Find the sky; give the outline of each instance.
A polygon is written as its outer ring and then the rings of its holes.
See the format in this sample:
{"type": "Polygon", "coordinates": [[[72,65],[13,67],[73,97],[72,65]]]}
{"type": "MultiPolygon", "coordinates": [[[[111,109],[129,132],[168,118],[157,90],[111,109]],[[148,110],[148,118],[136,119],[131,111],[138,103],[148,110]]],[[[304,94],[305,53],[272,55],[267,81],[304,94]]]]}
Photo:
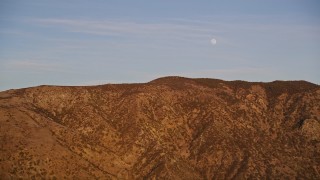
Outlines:
{"type": "Polygon", "coordinates": [[[0,0],[0,91],[40,85],[93,85],[97,84],[147,82],[163,76],[181,76],[193,78],[213,78],[227,80],[261,81],[266,82],[277,80],[304,80],[320,84],[320,0],[233,0],[226,1],[210,0],[134,0],[28,0],[0,0]]]}

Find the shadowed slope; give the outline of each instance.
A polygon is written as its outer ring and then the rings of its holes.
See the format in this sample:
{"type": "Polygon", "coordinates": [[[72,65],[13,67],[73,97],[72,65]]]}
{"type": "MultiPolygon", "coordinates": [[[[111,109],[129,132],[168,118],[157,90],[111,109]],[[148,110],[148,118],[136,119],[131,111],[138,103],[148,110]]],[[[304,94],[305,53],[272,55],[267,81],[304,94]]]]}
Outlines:
{"type": "Polygon", "coordinates": [[[302,81],[277,81],[269,83],[253,83],[241,81],[225,81],[213,79],[192,79],[180,77],[164,77],[142,84],[105,85],[85,87],[68,87],[44,86],[0,92],[0,148],[0,178],[18,177],[31,178],[67,178],[78,177],[90,179],[95,178],[111,179],[122,178],[129,179],[154,178],[184,179],[259,178],[320,178],[320,89],[318,85],[302,81]]]}

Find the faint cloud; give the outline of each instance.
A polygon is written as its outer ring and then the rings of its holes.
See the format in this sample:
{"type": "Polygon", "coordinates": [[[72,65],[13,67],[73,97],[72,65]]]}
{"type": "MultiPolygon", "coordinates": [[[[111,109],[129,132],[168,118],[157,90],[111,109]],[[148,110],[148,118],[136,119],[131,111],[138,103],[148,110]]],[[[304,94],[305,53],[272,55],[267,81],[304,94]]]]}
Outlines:
{"type": "Polygon", "coordinates": [[[33,34],[29,32],[26,32],[14,29],[0,29],[0,35],[7,35],[22,36],[32,36],[33,34]]]}
{"type": "Polygon", "coordinates": [[[37,61],[33,60],[18,60],[14,61],[9,61],[7,65],[7,68],[11,70],[31,70],[35,72],[46,71],[61,71],[62,67],[62,65],[50,63],[37,61]]]}
{"type": "Polygon", "coordinates": [[[187,40],[191,38],[207,38],[211,36],[215,31],[210,27],[193,24],[166,23],[140,23],[128,21],[123,21],[101,20],[100,21],[67,19],[29,19],[28,22],[36,23],[36,24],[49,27],[58,27],[70,32],[74,32],[81,33],[97,35],[106,36],[117,36],[132,35],[156,37],[162,38],[166,37],[173,38],[178,38],[187,40]]]}

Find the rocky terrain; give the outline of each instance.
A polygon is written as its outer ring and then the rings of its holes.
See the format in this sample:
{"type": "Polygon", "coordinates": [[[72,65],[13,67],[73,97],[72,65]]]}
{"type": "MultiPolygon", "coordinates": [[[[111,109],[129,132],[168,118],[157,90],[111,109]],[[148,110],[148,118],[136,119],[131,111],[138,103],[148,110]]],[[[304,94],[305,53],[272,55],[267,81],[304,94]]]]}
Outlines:
{"type": "Polygon", "coordinates": [[[147,83],[135,84],[112,84],[96,86],[78,87],[43,86],[0,92],[0,179],[41,179],[155,179],[313,179],[320,179],[320,86],[304,81],[276,81],[268,83],[236,81],[225,81],[214,79],[193,79],[178,77],[163,77],[147,83]]]}

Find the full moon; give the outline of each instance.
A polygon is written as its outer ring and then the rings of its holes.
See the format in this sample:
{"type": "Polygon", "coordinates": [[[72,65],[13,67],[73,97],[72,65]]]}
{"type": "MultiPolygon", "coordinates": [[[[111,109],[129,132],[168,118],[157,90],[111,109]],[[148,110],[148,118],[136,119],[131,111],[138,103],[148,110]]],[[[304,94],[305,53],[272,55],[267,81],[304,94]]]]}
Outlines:
{"type": "Polygon", "coordinates": [[[216,39],[212,38],[214,39],[210,39],[212,40],[210,41],[212,45],[216,45],[217,43],[216,39]]]}

